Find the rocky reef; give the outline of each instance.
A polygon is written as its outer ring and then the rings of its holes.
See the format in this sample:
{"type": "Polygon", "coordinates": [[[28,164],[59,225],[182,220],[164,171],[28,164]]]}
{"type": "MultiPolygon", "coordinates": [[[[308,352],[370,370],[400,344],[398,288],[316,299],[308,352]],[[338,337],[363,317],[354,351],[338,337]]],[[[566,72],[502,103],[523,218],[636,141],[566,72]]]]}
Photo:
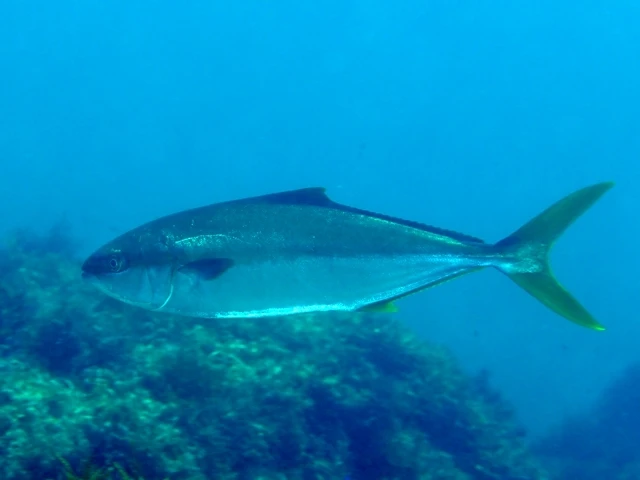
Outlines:
{"type": "Polygon", "coordinates": [[[586,480],[640,480],[640,363],[628,367],[604,390],[596,404],[589,412],[567,419],[536,445],[535,450],[554,473],[554,478],[571,480],[575,479],[586,480]]]}
{"type": "Polygon", "coordinates": [[[43,237],[23,230],[6,239],[0,257],[0,476],[6,480],[85,478],[260,480],[534,480],[549,478],[530,455],[508,407],[482,378],[467,377],[446,349],[420,341],[394,316],[379,314],[305,316],[256,320],[195,320],[147,312],[112,301],[81,282],[73,246],[60,227],[43,237]],[[84,463],[90,462],[89,473],[82,474],[84,463]]]}

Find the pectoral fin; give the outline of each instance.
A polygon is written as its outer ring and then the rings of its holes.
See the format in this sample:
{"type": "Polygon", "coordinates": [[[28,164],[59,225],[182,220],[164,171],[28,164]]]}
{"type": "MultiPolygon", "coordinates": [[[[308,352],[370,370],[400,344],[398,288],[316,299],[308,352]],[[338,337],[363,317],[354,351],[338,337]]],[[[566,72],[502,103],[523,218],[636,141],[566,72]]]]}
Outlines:
{"type": "Polygon", "coordinates": [[[234,260],[227,258],[207,258],[188,263],[180,267],[178,270],[184,272],[191,272],[199,276],[203,280],[212,280],[218,277],[234,265],[234,260]]]}

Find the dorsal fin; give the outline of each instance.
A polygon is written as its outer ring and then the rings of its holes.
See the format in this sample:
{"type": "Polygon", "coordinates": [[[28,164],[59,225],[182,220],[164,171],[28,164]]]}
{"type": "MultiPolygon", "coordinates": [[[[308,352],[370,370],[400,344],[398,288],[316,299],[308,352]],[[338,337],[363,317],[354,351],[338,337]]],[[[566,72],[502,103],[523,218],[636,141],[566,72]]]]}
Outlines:
{"type": "Polygon", "coordinates": [[[312,187],[275,193],[239,200],[236,202],[259,203],[269,203],[287,205],[300,205],[327,206],[331,206],[334,202],[331,201],[325,193],[326,189],[322,187],[312,187]]]}
{"type": "Polygon", "coordinates": [[[312,187],[270,194],[232,201],[234,203],[266,203],[286,205],[308,205],[334,209],[346,212],[363,215],[395,223],[428,232],[449,237],[462,242],[483,243],[485,242],[478,238],[457,232],[413,221],[356,208],[341,204],[333,201],[326,194],[326,189],[322,187],[312,187]]]}

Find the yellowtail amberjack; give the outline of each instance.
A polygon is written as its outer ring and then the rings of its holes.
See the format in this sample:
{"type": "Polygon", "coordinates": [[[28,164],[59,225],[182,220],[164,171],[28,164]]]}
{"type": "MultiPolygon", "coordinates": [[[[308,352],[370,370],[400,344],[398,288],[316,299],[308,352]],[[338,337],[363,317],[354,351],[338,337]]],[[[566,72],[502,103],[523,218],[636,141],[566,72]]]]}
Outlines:
{"type": "Polygon", "coordinates": [[[554,277],[548,262],[549,250],[564,230],[612,187],[613,183],[601,183],[581,189],[559,201],[508,237],[494,244],[464,234],[338,204],[329,199],[322,188],[309,188],[220,203],[181,212],[154,220],[119,236],[96,251],[82,264],[83,275],[106,294],[119,300],[146,309],[196,317],[262,317],[326,311],[394,311],[393,300],[490,266],[496,268],[553,311],[578,324],[598,330],[604,329],[554,277]]]}

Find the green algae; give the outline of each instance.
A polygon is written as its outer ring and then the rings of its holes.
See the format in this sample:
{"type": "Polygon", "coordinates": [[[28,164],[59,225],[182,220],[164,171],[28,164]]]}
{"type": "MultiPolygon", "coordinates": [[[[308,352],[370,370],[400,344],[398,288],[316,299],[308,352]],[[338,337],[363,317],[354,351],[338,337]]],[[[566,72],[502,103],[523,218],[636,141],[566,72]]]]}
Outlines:
{"type": "Polygon", "coordinates": [[[442,480],[547,479],[547,475],[531,457],[505,404],[487,388],[465,375],[447,349],[422,342],[394,317],[374,314],[305,316],[255,320],[198,320],[154,314],[111,301],[81,282],[77,263],[56,230],[53,249],[47,249],[49,238],[23,233],[9,241],[0,258],[0,328],[3,332],[0,385],[0,469],[7,479],[66,478],[56,456],[64,457],[73,472],[89,457],[98,471],[115,472],[116,463],[129,472],[133,465],[141,478],[249,480],[269,479],[442,480]]]}

